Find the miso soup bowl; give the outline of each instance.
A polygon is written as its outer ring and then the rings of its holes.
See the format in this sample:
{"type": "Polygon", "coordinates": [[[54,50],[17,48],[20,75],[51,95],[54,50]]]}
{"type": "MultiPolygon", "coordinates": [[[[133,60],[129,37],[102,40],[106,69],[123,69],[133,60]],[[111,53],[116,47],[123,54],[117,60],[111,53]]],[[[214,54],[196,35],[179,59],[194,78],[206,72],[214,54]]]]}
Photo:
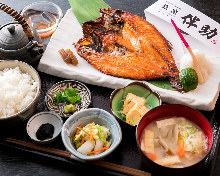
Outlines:
{"type": "Polygon", "coordinates": [[[139,152],[144,163],[150,168],[152,172],[173,175],[185,175],[193,173],[198,170],[204,165],[205,161],[211,150],[213,142],[213,135],[212,130],[209,123],[206,119],[201,113],[196,110],[184,105],[174,104],[170,104],[166,105],[162,105],[155,108],[149,111],[143,116],[138,125],[136,129],[136,140],[139,152]],[[167,167],[160,165],[149,159],[141,149],[141,138],[143,131],[147,125],[148,126],[151,122],[168,117],[166,118],[173,117],[184,117],[188,120],[189,120],[198,126],[203,131],[206,136],[208,140],[208,147],[206,155],[198,162],[190,166],[182,168],[173,168],[167,167]]]}

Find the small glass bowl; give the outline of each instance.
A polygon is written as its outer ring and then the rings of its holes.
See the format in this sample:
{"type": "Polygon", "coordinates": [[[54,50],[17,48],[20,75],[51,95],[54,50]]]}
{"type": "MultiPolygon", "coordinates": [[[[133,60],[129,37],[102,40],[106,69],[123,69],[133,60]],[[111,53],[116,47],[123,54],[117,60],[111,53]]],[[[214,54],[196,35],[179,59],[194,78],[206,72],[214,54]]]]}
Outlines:
{"type": "Polygon", "coordinates": [[[40,2],[36,2],[29,5],[24,8],[21,12],[21,14],[25,19],[29,25],[37,31],[40,37],[47,37],[53,34],[53,33],[56,29],[63,15],[61,8],[57,5],[51,2],[41,1],[40,2]]]}

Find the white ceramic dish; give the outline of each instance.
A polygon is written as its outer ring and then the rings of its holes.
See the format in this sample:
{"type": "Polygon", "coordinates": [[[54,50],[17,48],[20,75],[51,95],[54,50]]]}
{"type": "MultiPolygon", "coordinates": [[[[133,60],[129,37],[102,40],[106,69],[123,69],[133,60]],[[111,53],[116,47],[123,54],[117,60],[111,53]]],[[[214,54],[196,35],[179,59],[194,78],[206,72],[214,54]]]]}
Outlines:
{"type": "MultiPolygon", "coordinates": [[[[67,11],[67,12],[53,36],[53,37],[47,47],[47,49],[42,57],[38,66],[38,70],[53,75],[69,79],[74,79],[85,83],[92,84],[104,87],[115,89],[124,87],[135,80],[121,78],[103,74],[96,69],[86,61],[77,54],[75,49],[72,43],[75,42],[75,43],[83,36],[81,27],[71,9],[67,11]],[[61,48],[69,48],[73,51],[77,58],[80,63],[76,66],[71,66],[65,63],[57,52],[53,52],[61,48]],[[72,30],[74,27],[74,31],[72,30]]],[[[204,110],[209,111],[214,109],[217,98],[218,98],[220,86],[219,84],[220,70],[220,58],[213,58],[209,61],[211,61],[213,68],[213,72],[210,76],[209,80],[205,84],[199,85],[197,89],[193,91],[186,93],[182,94],[176,91],[169,90],[160,88],[148,83],[147,84],[152,90],[159,93],[163,102],[170,103],[176,103],[186,105],[200,110],[204,110]]],[[[184,53],[183,47],[181,41],[178,36],[175,30],[171,24],[167,24],[161,20],[159,21],[160,27],[159,29],[163,29],[168,32],[169,36],[165,35],[165,36],[173,45],[173,51],[177,54],[177,57],[174,56],[175,59],[180,58],[184,53]]],[[[204,50],[205,47],[201,47],[201,43],[199,46],[196,41],[185,38],[193,50],[195,47],[205,52],[209,49],[204,50]],[[194,42],[197,45],[193,45],[194,42]]],[[[163,35],[164,35],[164,31],[160,31],[163,35]]],[[[158,27],[157,25],[154,26],[158,27]]]]}
{"type": "Polygon", "coordinates": [[[53,141],[58,137],[61,131],[63,125],[63,121],[61,117],[56,114],[52,112],[40,112],[31,117],[28,122],[26,128],[28,134],[31,139],[36,142],[39,143],[43,144],[52,142],[53,141]],[[36,136],[36,133],[39,128],[42,124],[46,124],[47,123],[52,124],[54,127],[54,132],[53,137],[45,140],[38,140],[36,136]]]}

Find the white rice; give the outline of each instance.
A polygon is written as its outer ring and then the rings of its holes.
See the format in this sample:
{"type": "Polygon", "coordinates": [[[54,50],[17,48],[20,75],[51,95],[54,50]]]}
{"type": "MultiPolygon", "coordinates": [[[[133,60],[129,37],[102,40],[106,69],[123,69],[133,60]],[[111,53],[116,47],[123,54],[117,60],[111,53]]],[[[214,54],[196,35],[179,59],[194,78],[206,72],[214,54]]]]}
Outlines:
{"type": "Polygon", "coordinates": [[[0,118],[1,118],[7,117],[13,115],[19,112],[29,105],[33,100],[36,94],[38,86],[38,83],[33,80],[31,76],[27,73],[22,73],[18,66],[17,67],[13,69],[11,68],[7,68],[2,71],[0,71],[0,118]]]}

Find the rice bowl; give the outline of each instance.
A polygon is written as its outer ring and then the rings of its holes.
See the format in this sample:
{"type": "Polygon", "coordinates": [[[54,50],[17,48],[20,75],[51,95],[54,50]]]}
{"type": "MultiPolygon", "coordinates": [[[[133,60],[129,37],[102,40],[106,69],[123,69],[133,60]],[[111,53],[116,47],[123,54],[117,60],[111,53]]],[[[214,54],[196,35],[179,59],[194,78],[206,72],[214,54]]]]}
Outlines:
{"type": "Polygon", "coordinates": [[[37,102],[40,95],[41,83],[40,77],[35,69],[31,66],[26,63],[20,61],[12,60],[14,61],[7,60],[3,60],[5,61],[0,61],[0,83],[1,81],[0,90],[0,105],[1,103],[0,112],[0,126],[14,125],[27,119],[30,118],[36,108],[37,102]]]}
{"type": "Polygon", "coordinates": [[[19,67],[15,67],[17,68],[6,68],[2,71],[0,71],[0,82],[4,83],[5,84],[0,84],[0,105],[1,103],[0,110],[0,118],[2,118],[13,115],[19,112],[29,105],[33,100],[37,92],[38,82],[34,81],[31,76],[27,73],[22,73],[19,67]]]}

